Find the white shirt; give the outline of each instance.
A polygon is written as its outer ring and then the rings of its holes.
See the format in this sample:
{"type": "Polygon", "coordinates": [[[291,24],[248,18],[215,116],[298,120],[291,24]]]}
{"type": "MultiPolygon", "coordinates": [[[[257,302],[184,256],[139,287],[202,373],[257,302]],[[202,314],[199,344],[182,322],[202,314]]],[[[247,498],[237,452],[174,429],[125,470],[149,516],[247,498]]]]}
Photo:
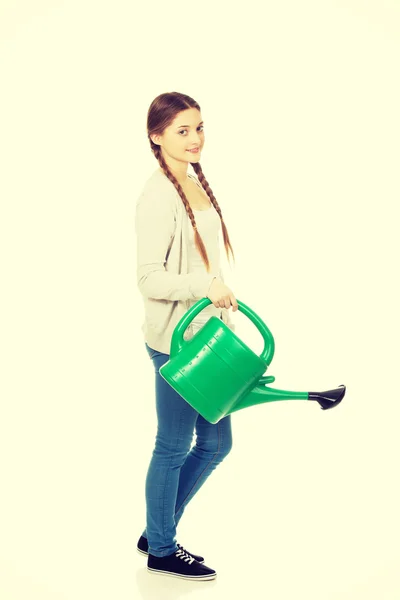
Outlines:
{"type": "MultiPolygon", "coordinates": [[[[192,209],[194,214],[198,230],[206,249],[210,265],[210,274],[219,275],[220,269],[220,253],[219,234],[221,230],[221,220],[213,205],[205,210],[200,210],[192,209]]],[[[194,230],[188,216],[188,256],[189,272],[207,274],[206,266],[195,243],[194,234],[194,230]]],[[[212,316],[221,317],[221,308],[216,308],[211,302],[192,320],[193,334],[197,332],[209,319],[212,316]]],[[[189,301],[190,306],[194,305],[199,299],[189,301]]]]}

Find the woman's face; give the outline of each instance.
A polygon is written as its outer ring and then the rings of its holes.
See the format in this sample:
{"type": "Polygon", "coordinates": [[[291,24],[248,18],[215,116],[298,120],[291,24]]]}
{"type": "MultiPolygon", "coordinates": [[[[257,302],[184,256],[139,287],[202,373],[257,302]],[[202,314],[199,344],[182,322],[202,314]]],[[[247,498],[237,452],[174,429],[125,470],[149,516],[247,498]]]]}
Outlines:
{"type": "Polygon", "coordinates": [[[192,163],[199,162],[201,151],[204,145],[205,137],[202,122],[201,113],[195,108],[190,108],[179,113],[169,127],[167,127],[162,136],[155,136],[153,141],[162,147],[162,152],[166,153],[169,157],[178,161],[183,161],[192,163]],[[188,152],[192,148],[199,148],[198,153],[188,152]]]}

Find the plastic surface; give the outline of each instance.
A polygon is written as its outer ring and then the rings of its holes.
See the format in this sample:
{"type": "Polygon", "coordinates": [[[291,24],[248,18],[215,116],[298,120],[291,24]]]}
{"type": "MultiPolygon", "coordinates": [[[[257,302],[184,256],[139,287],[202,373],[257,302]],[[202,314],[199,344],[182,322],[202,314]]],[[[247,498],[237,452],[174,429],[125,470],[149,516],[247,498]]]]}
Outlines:
{"type": "MultiPolygon", "coordinates": [[[[210,298],[202,298],[187,311],[177,324],[171,339],[170,360],[159,368],[160,374],[192,407],[211,423],[216,423],[225,416],[243,408],[262,403],[283,400],[318,400],[318,393],[313,392],[313,397],[309,399],[309,392],[286,391],[268,387],[266,384],[274,381],[275,377],[263,375],[274,357],[275,343],[272,334],[265,323],[249,306],[237,299],[239,310],[248,317],[257,328],[264,340],[264,349],[259,357],[221,320],[213,315],[198,332],[189,340],[185,340],[183,336],[187,328],[198,313],[211,303],[210,298]]],[[[337,392],[333,400],[332,406],[341,400],[345,392],[345,387],[339,401],[337,392]]],[[[330,399],[324,396],[326,402],[330,399]]]]}

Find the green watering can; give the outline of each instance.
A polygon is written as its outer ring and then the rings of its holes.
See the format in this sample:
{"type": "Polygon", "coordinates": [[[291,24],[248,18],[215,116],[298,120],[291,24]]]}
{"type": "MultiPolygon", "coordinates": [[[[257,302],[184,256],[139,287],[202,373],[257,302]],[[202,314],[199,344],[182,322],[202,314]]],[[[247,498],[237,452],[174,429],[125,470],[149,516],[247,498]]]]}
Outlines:
{"type": "Polygon", "coordinates": [[[212,316],[190,340],[184,340],[184,332],[198,313],[212,302],[206,297],[201,299],[190,308],[176,325],[171,339],[170,358],[158,371],[161,375],[187,402],[209,422],[215,424],[224,417],[238,410],[262,403],[281,400],[317,400],[323,410],[337,406],[344,396],[347,388],[343,385],[325,392],[294,392],[271,388],[266,385],[276,380],[273,376],[263,376],[272,360],[275,349],[274,338],[265,323],[244,303],[237,300],[239,310],[249,318],[259,330],[264,340],[264,350],[259,357],[218,317],[212,316]]]}

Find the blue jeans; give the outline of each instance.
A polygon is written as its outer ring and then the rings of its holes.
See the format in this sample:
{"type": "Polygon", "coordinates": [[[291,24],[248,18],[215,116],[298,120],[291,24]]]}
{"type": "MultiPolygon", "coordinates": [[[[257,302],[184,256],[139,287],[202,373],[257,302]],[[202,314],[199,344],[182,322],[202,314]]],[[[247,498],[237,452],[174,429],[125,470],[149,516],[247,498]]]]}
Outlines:
{"type": "Polygon", "coordinates": [[[154,350],[145,343],[147,351],[154,364],[155,374],[155,389],[157,418],[158,422],[155,446],[149,466],[145,484],[146,506],[146,528],[142,534],[149,542],[149,554],[160,557],[172,554],[178,549],[176,542],[176,528],[187,504],[201,487],[212,472],[230,451],[232,446],[231,415],[228,415],[215,424],[208,422],[175,391],[160,375],[159,368],[169,360],[170,355],[154,350]],[[196,442],[191,450],[194,429],[196,433],[196,442]]]}

